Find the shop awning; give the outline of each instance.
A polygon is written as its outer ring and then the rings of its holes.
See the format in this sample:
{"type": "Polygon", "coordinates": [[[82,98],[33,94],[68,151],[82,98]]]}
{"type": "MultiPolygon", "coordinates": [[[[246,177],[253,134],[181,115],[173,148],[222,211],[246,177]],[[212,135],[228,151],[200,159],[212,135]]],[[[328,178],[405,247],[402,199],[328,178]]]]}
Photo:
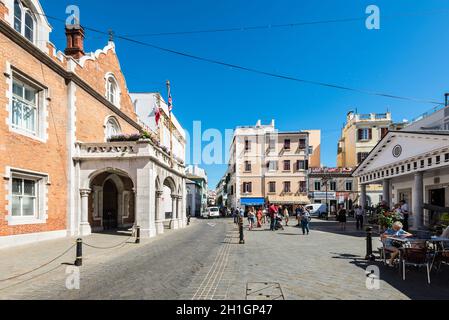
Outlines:
{"type": "Polygon", "coordinates": [[[260,206],[265,204],[265,198],[241,198],[240,203],[245,206],[260,206]]]}

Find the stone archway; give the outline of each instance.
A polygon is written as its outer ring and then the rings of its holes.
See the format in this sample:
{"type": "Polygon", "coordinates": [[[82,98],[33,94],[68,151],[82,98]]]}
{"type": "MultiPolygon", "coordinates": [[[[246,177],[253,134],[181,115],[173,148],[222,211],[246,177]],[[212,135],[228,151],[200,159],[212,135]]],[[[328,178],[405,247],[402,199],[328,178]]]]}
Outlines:
{"type": "Polygon", "coordinates": [[[135,222],[135,191],[133,181],[124,173],[105,171],[94,176],[90,182],[90,187],[91,193],[89,197],[89,208],[88,212],[89,222],[94,232],[121,229],[127,229],[133,226],[135,222]]]}
{"type": "Polygon", "coordinates": [[[181,227],[180,220],[180,201],[181,197],[178,193],[178,187],[176,183],[174,178],[170,176],[166,176],[162,182],[160,178],[156,178],[155,188],[156,198],[156,230],[158,234],[164,233],[165,225],[166,223],[170,229],[177,229],[181,227]]]}

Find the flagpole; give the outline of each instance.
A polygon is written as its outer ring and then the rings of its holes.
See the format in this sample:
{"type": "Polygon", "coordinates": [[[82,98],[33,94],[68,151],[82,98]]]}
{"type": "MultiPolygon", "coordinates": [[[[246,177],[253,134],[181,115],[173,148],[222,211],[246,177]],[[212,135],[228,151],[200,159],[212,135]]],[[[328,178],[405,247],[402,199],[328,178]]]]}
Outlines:
{"type": "MultiPolygon", "coordinates": [[[[174,154],[173,149],[173,139],[172,112],[170,105],[170,102],[168,102],[169,106],[169,121],[170,139],[170,149],[171,163],[172,169],[174,166],[174,162],[173,158],[174,154]]],[[[171,87],[170,82],[171,81],[167,80],[167,87],[168,95],[168,99],[170,99],[171,95],[171,87]]]]}

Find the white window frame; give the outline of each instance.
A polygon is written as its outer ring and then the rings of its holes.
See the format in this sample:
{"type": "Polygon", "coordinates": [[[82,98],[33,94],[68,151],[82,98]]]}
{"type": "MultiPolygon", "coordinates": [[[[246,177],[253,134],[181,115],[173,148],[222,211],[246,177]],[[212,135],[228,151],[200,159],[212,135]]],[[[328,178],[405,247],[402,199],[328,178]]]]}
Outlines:
{"type": "Polygon", "coordinates": [[[116,135],[118,135],[122,133],[122,130],[120,124],[117,119],[113,116],[110,116],[106,118],[106,119],[104,127],[105,129],[105,141],[107,142],[110,137],[114,136],[110,134],[110,125],[115,126],[116,130],[116,135]]]}
{"type": "Polygon", "coordinates": [[[120,101],[121,93],[118,81],[117,80],[113,73],[107,73],[105,77],[105,96],[108,101],[118,108],[120,108],[120,101]],[[111,94],[111,90],[113,84],[115,87],[115,92],[111,94]]]}
{"type": "Polygon", "coordinates": [[[369,141],[370,139],[370,128],[360,128],[360,129],[362,132],[362,136],[360,140],[358,141],[369,141]]]}
{"type": "Polygon", "coordinates": [[[7,168],[7,182],[6,186],[7,192],[8,204],[7,209],[8,213],[5,219],[8,223],[9,226],[27,225],[46,224],[48,217],[47,213],[48,211],[48,187],[50,183],[48,174],[14,168],[7,168]],[[13,216],[12,208],[13,198],[13,179],[19,179],[35,181],[36,182],[35,189],[35,214],[32,216],[13,216]]]}
{"type": "Polygon", "coordinates": [[[14,93],[14,88],[12,91],[11,119],[11,124],[12,128],[16,130],[25,132],[27,134],[35,136],[39,136],[39,124],[40,120],[39,113],[39,89],[32,86],[23,81],[15,76],[13,76],[13,89],[15,84],[20,86],[22,90],[22,97],[20,97],[14,93]],[[33,129],[28,129],[24,124],[23,110],[26,107],[34,112],[34,118],[33,129]],[[20,119],[21,124],[15,124],[13,120],[14,118],[14,106],[18,104],[22,106],[21,112],[22,116],[20,119]],[[27,89],[34,92],[34,103],[28,100],[24,96],[27,89]]]}
{"type": "Polygon", "coordinates": [[[14,30],[22,35],[26,39],[34,44],[36,43],[37,24],[37,20],[32,10],[27,7],[23,5],[22,1],[18,0],[17,1],[19,4],[21,11],[20,30],[15,29],[16,16],[15,5],[16,1],[17,0],[13,1],[13,26],[14,30]],[[33,22],[32,37],[32,39],[29,39],[26,35],[26,28],[27,30],[26,19],[26,18],[28,14],[31,18],[33,22]]]}
{"type": "Polygon", "coordinates": [[[322,183],[321,180],[315,180],[314,185],[314,190],[317,191],[321,191],[322,187],[322,183]],[[319,186],[319,188],[316,187],[319,186]]]}
{"type": "Polygon", "coordinates": [[[47,132],[48,126],[47,120],[48,116],[47,112],[48,106],[48,89],[37,83],[12,67],[7,62],[7,71],[5,74],[8,78],[7,83],[8,81],[9,88],[6,96],[9,98],[8,107],[8,116],[7,121],[10,131],[44,143],[48,141],[48,136],[47,132]],[[14,82],[20,83],[27,87],[36,91],[35,104],[33,107],[35,108],[35,126],[34,131],[27,130],[25,127],[13,124],[13,110],[15,101],[27,104],[27,101],[25,101],[14,94],[14,82]]]}

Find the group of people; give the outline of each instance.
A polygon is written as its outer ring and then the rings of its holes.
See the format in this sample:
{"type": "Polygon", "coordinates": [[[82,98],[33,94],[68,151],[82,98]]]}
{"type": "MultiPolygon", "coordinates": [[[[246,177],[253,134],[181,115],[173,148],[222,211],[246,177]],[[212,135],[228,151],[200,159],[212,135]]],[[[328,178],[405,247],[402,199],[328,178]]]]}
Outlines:
{"type": "MultiPolygon", "coordinates": [[[[284,225],[282,224],[283,220],[288,228],[293,212],[290,212],[288,207],[284,207],[271,204],[266,209],[260,208],[250,207],[247,212],[246,216],[247,216],[249,232],[256,228],[262,228],[268,221],[270,226],[270,231],[284,230],[284,225]]],[[[309,211],[304,206],[298,206],[294,213],[298,222],[297,227],[301,227],[304,235],[311,233],[309,225],[311,220],[309,211]]],[[[234,223],[238,223],[240,219],[245,218],[245,211],[240,208],[233,210],[234,223]]]]}

